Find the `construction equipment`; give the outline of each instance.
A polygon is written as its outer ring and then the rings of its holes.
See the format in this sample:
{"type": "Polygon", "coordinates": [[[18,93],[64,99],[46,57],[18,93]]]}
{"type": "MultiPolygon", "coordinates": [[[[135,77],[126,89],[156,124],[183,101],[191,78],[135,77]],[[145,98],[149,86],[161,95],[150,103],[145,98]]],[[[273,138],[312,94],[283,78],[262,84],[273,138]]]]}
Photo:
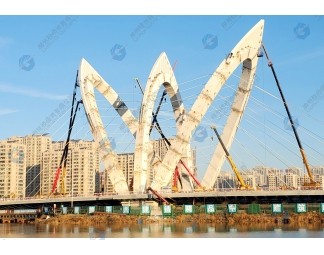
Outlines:
{"type": "Polygon", "coordinates": [[[59,193],[57,191],[57,184],[60,179],[60,194],[65,195],[66,189],[65,183],[66,169],[69,146],[71,134],[79,104],[82,104],[82,100],[77,101],[76,107],[74,109],[74,107],[76,100],[76,91],[78,86],[79,88],[78,81],[78,74],[77,72],[76,79],[73,93],[71,110],[70,115],[70,119],[68,133],[67,138],[65,142],[65,144],[59,166],[55,174],[54,180],[52,188],[51,194],[55,193],[59,193]],[[60,177],[61,174],[61,179],[60,177]]]}
{"type": "Polygon", "coordinates": [[[235,174],[237,179],[239,182],[239,189],[242,190],[253,190],[253,188],[246,184],[243,179],[238,170],[231,156],[225,146],[218,132],[217,131],[215,126],[211,126],[211,128],[215,133],[225,153],[227,159],[231,167],[235,174]]]}
{"type": "Polygon", "coordinates": [[[148,187],[147,190],[147,192],[151,191],[157,198],[161,200],[164,204],[169,205],[170,203],[161,195],[155,190],[154,190],[150,187],[148,187]]]}
{"type": "Polygon", "coordinates": [[[195,191],[205,191],[205,187],[203,186],[202,185],[199,181],[195,176],[195,175],[192,174],[190,170],[184,162],[180,159],[180,162],[184,167],[189,175],[194,181],[196,183],[197,187],[195,187],[195,191]]]}
{"type": "Polygon", "coordinates": [[[177,166],[176,167],[173,178],[172,192],[178,192],[178,179],[182,188],[182,182],[180,176],[179,170],[177,166]]]}
{"type": "MultiPolygon", "coordinates": [[[[268,61],[268,66],[271,68],[273,76],[274,76],[276,83],[277,86],[288,116],[289,121],[298,144],[302,158],[304,165],[307,171],[310,182],[305,182],[303,185],[304,188],[313,189],[319,188],[320,187],[320,183],[316,182],[311,172],[311,170],[307,159],[306,154],[303,148],[296,129],[293,119],[289,110],[288,105],[283,94],[281,87],[272,63],[265,48],[264,44],[262,44],[262,47],[268,61]]],[[[262,54],[260,54],[261,58],[262,54]]]]}

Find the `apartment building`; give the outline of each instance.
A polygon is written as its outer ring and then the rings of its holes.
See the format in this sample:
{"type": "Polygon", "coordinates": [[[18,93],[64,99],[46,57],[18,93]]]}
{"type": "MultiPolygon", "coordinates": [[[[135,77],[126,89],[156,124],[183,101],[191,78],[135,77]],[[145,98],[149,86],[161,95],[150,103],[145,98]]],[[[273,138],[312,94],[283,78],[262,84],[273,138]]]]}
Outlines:
{"type": "Polygon", "coordinates": [[[32,134],[34,135],[29,135],[22,137],[15,136],[8,138],[8,141],[17,141],[25,145],[26,147],[25,160],[26,158],[26,188],[25,193],[26,197],[31,197],[40,194],[41,184],[41,165],[43,154],[50,150],[51,146],[51,139],[48,134],[38,135],[32,134]]]}
{"type": "Polygon", "coordinates": [[[0,198],[10,198],[25,197],[26,179],[26,146],[18,141],[12,141],[4,140],[0,142],[0,198]]]}
{"type": "Polygon", "coordinates": [[[55,178],[61,159],[64,149],[65,141],[52,142],[51,150],[45,153],[44,153],[41,165],[42,170],[41,177],[42,182],[41,185],[41,195],[48,195],[53,193],[66,194],[74,196],[82,196],[93,195],[95,192],[95,180],[96,172],[99,171],[99,157],[97,149],[93,141],[71,140],[69,146],[68,154],[66,164],[66,170],[60,170],[60,177],[55,190],[52,190],[55,178]]]}

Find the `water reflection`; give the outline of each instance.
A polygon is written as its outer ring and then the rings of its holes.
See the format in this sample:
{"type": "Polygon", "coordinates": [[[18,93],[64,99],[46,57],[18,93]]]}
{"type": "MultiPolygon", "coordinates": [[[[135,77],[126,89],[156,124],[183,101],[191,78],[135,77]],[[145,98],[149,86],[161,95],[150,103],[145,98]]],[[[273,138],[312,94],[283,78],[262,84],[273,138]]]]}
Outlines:
{"type": "Polygon", "coordinates": [[[203,224],[189,222],[174,224],[170,223],[164,224],[118,224],[99,226],[60,225],[30,224],[0,224],[0,238],[38,238],[87,238],[91,240],[104,240],[108,238],[170,238],[178,237],[182,238],[193,237],[208,237],[212,238],[219,237],[234,237],[232,238],[258,237],[324,237],[324,224],[302,224],[298,223],[294,224],[267,224],[263,223],[257,224],[240,224],[236,225],[222,224],[213,224],[211,223],[203,224]]]}

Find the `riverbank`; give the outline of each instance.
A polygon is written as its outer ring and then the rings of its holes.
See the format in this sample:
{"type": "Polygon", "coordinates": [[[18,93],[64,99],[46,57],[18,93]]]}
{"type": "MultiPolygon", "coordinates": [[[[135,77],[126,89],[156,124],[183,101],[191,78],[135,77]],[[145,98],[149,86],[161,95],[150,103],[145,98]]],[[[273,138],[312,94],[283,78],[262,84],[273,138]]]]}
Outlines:
{"type": "Polygon", "coordinates": [[[201,223],[213,223],[236,224],[262,223],[285,224],[294,224],[298,223],[307,224],[313,224],[315,223],[324,224],[324,214],[316,212],[310,212],[302,214],[290,213],[289,215],[277,214],[279,215],[259,214],[249,214],[245,213],[229,214],[205,214],[181,215],[174,217],[145,216],[138,216],[118,214],[101,213],[90,215],[81,215],[73,214],[59,215],[52,217],[43,217],[36,219],[35,224],[53,224],[58,225],[65,224],[88,225],[86,226],[95,225],[100,225],[104,224],[106,225],[120,223],[130,223],[128,224],[141,223],[145,224],[154,223],[182,223],[186,222],[201,223]]]}

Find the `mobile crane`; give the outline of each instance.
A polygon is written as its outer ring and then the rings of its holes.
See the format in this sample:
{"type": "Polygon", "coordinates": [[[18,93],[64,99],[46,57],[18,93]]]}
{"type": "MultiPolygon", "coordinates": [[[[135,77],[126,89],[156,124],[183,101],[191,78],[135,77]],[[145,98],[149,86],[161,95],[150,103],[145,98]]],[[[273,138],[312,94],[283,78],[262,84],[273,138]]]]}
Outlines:
{"type": "Polygon", "coordinates": [[[76,91],[78,86],[79,88],[78,81],[78,74],[77,72],[76,79],[73,93],[71,110],[70,115],[70,119],[68,133],[67,137],[61,158],[59,166],[56,171],[52,188],[50,196],[52,194],[57,194],[57,186],[59,179],[60,181],[60,193],[64,196],[66,191],[65,182],[66,170],[67,160],[69,148],[70,139],[77,111],[80,104],[82,104],[82,100],[77,101],[76,107],[74,109],[74,107],[76,100],[76,91]],[[61,179],[60,177],[61,174],[61,179]]]}
{"type": "MultiPolygon", "coordinates": [[[[287,113],[288,117],[290,123],[294,134],[302,157],[303,163],[307,171],[310,182],[304,182],[303,187],[303,188],[308,189],[317,189],[320,187],[320,183],[319,183],[315,181],[310,168],[307,158],[306,154],[303,148],[296,129],[293,119],[289,110],[288,105],[283,94],[280,84],[273,66],[273,64],[270,59],[263,43],[262,44],[262,48],[265,54],[268,61],[268,65],[271,69],[273,75],[278,89],[284,105],[285,109],[287,113]]],[[[258,57],[262,57],[263,55],[261,51],[259,55],[258,53],[258,57]]]]}
{"type": "Polygon", "coordinates": [[[231,156],[225,146],[218,132],[217,131],[215,126],[211,126],[211,128],[215,133],[224,151],[229,164],[234,172],[239,183],[239,189],[242,190],[253,190],[253,188],[246,184],[243,179],[238,170],[231,156]]]}

